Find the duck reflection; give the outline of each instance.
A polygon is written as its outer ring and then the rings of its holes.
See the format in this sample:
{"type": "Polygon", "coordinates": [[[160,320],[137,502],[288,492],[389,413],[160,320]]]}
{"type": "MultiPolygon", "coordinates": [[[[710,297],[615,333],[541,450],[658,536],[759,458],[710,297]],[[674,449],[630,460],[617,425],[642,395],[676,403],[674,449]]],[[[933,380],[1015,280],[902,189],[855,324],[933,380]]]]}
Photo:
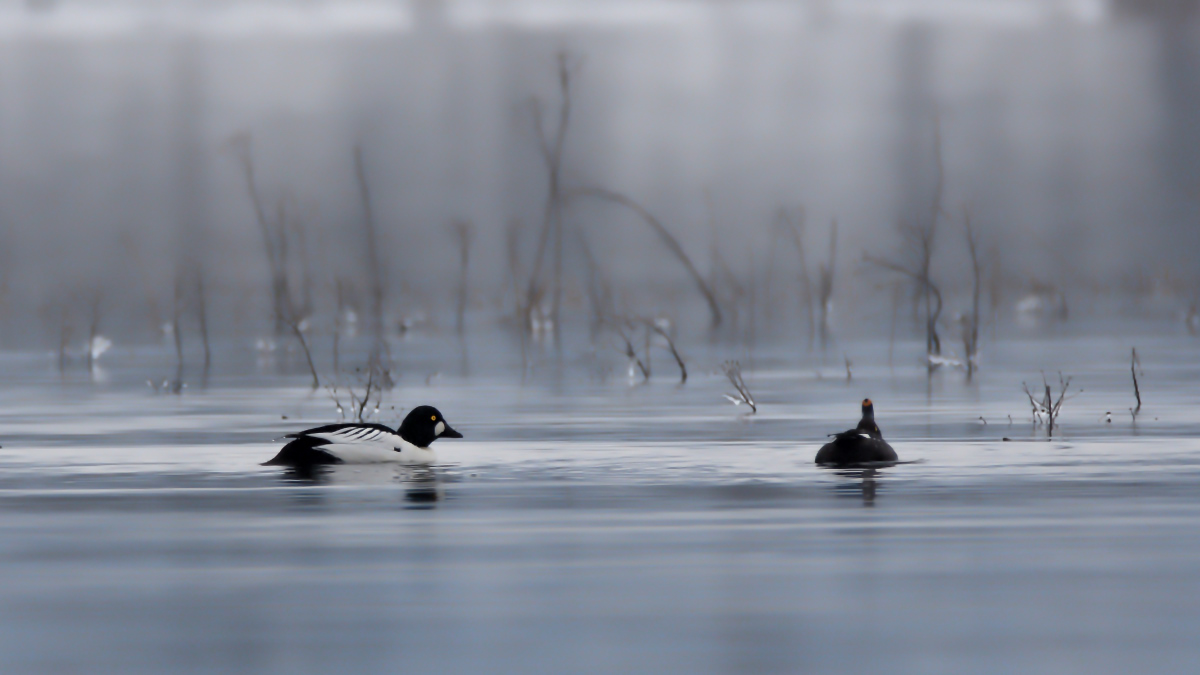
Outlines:
{"type": "Polygon", "coordinates": [[[285,484],[323,485],[330,482],[331,465],[298,465],[286,467],[280,475],[280,480],[285,484]]]}
{"type": "MultiPolygon", "coordinates": [[[[377,486],[399,483],[402,487],[404,508],[426,509],[433,508],[445,497],[443,478],[437,469],[431,466],[364,465],[309,465],[285,468],[279,476],[280,483],[287,486],[305,485],[314,487],[335,485],[344,486],[377,486]]],[[[297,496],[302,501],[321,501],[320,492],[305,491],[297,496]]]]}
{"type": "Polygon", "coordinates": [[[846,481],[841,481],[835,486],[835,490],[840,496],[861,498],[863,506],[872,508],[875,504],[878,483],[877,479],[881,476],[878,471],[879,467],[871,466],[867,467],[841,468],[831,469],[836,475],[852,480],[846,481]]]}
{"type": "Polygon", "coordinates": [[[437,503],[444,499],[445,491],[437,469],[431,466],[416,466],[414,467],[403,467],[403,474],[399,477],[404,489],[404,496],[405,508],[418,509],[431,509],[436,507],[437,503]]]}

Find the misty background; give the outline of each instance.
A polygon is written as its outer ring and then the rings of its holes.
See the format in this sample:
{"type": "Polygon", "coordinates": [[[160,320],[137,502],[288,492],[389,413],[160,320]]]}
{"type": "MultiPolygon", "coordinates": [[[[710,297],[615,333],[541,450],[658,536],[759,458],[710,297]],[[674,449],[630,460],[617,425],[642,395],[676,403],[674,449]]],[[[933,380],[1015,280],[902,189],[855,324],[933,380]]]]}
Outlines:
{"type": "MultiPolygon", "coordinates": [[[[370,250],[377,252],[388,332],[412,323],[436,332],[453,329],[461,269],[458,222],[470,224],[466,325],[477,331],[512,315],[529,280],[547,203],[547,171],[536,131],[537,109],[549,131],[560,109],[559,56],[570,71],[570,115],[560,179],[567,188],[604,188],[634,200],[667,227],[733,314],[739,335],[787,335],[800,318],[796,249],[778,225],[781,208],[797,223],[802,208],[808,268],[826,262],[832,219],[838,223],[830,328],[837,337],[886,332],[900,294],[893,276],[863,264],[863,253],[908,260],[897,226],[928,219],[941,157],[944,191],[932,274],[946,293],[946,322],[969,303],[969,270],[963,222],[968,214],[983,253],[990,322],[1004,327],[1031,293],[1069,304],[1072,316],[1149,316],[1194,323],[1200,246],[1200,45],[1192,3],[1072,0],[725,2],[85,2],[33,0],[0,4],[0,346],[45,349],[85,338],[91,325],[121,344],[161,342],[166,324],[193,313],[199,279],[213,335],[242,339],[272,332],[271,270],[244,169],[249,157],[261,202],[286,241],[291,294],[318,331],[330,331],[340,294],[347,309],[367,304],[370,250]],[[369,189],[377,244],[363,238],[364,204],[354,170],[356,146],[369,189]]],[[[603,201],[578,199],[563,204],[563,324],[587,323],[591,266],[603,273],[617,313],[662,316],[699,330],[708,325],[704,301],[676,258],[638,215],[603,201]]]]}

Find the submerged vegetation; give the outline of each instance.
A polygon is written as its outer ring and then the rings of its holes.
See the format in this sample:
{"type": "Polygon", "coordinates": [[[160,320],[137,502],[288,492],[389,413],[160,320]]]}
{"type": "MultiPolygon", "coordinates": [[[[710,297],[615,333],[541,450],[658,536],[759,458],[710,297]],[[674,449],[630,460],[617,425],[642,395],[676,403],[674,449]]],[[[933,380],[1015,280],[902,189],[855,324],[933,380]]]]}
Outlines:
{"type": "Polygon", "coordinates": [[[1044,426],[1047,432],[1047,436],[1053,436],[1054,430],[1063,405],[1068,399],[1071,377],[1064,377],[1061,371],[1058,375],[1059,383],[1059,391],[1057,397],[1053,395],[1051,386],[1046,380],[1044,372],[1042,376],[1042,390],[1036,395],[1029,389],[1028,385],[1022,383],[1023,390],[1029,400],[1033,422],[1037,426],[1044,426]]]}

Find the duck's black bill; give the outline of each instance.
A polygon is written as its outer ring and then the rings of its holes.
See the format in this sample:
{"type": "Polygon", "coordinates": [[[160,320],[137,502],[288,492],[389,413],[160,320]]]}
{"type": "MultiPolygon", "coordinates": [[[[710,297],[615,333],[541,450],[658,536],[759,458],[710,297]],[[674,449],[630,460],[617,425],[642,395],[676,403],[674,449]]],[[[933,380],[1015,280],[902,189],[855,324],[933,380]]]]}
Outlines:
{"type": "Polygon", "coordinates": [[[442,438],[454,438],[459,439],[464,438],[462,434],[454,429],[448,426],[447,425],[440,436],[442,438]]]}

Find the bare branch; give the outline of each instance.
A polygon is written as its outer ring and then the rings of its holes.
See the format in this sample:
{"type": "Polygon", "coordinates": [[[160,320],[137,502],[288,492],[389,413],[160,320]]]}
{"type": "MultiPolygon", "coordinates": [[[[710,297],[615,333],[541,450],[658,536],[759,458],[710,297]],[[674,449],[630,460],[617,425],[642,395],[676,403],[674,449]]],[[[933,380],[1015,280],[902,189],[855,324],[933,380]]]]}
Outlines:
{"type": "Polygon", "coordinates": [[[99,334],[99,328],[101,313],[101,295],[98,289],[92,295],[90,305],[90,313],[88,343],[85,346],[87,364],[90,371],[94,365],[94,346],[96,343],[96,339],[99,334]]]}
{"type": "Polygon", "coordinates": [[[1022,387],[1030,403],[1035,424],[1040,424],[1044,421],[1047,427],[1048,435],[1052,437],[1063,403],[1071,398],[1068,394],[1072,378],[1069,376],[1065,377],[1059,371],[1059,383],[1060,391],[1056,400],[1053,395],[1051,385],[1047,382],[1043,371],[1043,395],[1038,399],[1023,381],[1022,387]]]}
{"type": "Polygon", "coordinates": [[[376,368],[372,365],[369,369],[366,389],[362,398],[356,414],[357,421],[361,423],[365,421],[364,413],[371,396],[376,368]]]}
{"type": "Polygon", "coordinates": [[[367,268],[373,326],[372,327],[376,340],[375,350],[379,349],[378,342],[382,341],[383,327],[383,289],[382,270],[379,258],[378,241],[369,187],[361,145],[355,145],[353,152],[354,169],[363,211],[364,252],[367,268]]]}
{"type": "Polygon", "coordinates": [[[721,322],[721,310],[713,292],[684,250],[679,242],[658,219],[638,203],[619,193],[601,188],[581,188],[570,192],[568,196],[590,196],[626,207],[641,217],[644,222],[654,231],[684,267],[707,302],[712,316],[712,325],[716,328],[721,322]]]}
{"type": "Polygon", "coordinates": [[[637,356],[637,352],[633,345],[629,331],[632,327],[631,323],[628,319],[623,322],[615,325],[616,331],[624,343],[624,353],[631,363],[635,364],[643,376],[643,380],[649,380],[651,374],[648,356],[645,362],[637,356]]]}
{"type": "Polygon", "coordinates": [[[739,362],[735,361],[726,361],[722,367],[724,373],[736,390],[737,397],[726,395],[726,398],[736,405],[743,403],[748,405],[753,413],[757,413],[757,407],[754,399],[744,381],[739,362]]]}
{"type": "Polygon", "coordinates": [[[976,239],[971,223],[969,214],[964,208],[964,226],[972,272],[972,307],[971,312],[964,327],[964,347],[968,382],[971,378],[977,361],[979,332],[982,269],[978,255],[976,239]]]}
{"type": "Polygon", "coordinates": [[[275,222],[268,217],[264,199],[257,185],[251,134],[242,132],[231,138],[228,144],[243,168],[247,189],[263,241],[271,279],[271,293],[276,334],[281,333],[287,323],[296,320],[288,279],[286,217],[286,206],[283,198],[277,203],[275,222]]]}
{"type": "Polygon", "coordinates": [[[1132,348],[1130,369],[1133,383],[1135,397],[1137,402],[1136,408],[1130,410],[1135,421],[1142,406],[1142,400],[1140,394],[1140,390],[1137,375],[1137,366],[1140,365],[1138,357],[1136,353],[1136,348],[1132,348]]]}
{"type": "Polygon", "coordinates": [[[932,282],[928,275],[928,266],[924,265],[919,269],[915,271],[889,260],[863,253],[863,262],[894,272],[912,280],[919,291],[923,291],[926,302],[926,320],[927,354],[932,355],[940,355],[940,339],[937,333],[936,325],[943,307],[942,295],[937,285],[932,282]]]}
{"type": "Polygon", "coordinates": [[[307,342],[300,323],[292,319],[288,324],[301,346],[313,379],[312,389],[317,390],[320,385],[318,374],[307,342]]]}
{"type": "Polygon", "coordinates": [[[837,219],[831,221],[829,253],[827,263],[821,265],[818,271],[819,331],[822,349],[826,348],[829,337],[829,314],[832,308],[832,298],[836,266],[838,231],[837,219]]]}
{"type": "Polygon", "coordinates": [[[783,228],[790,234],[798,256],[800,270],[799,274],[801,289],[801,299],[806,315],[808,330],[808,343],[811,350],[816,331],[816,320],[813,306],[814,302],[814,295],[811,281],[807,266],[806,256],[803,238],[806,222],[805,210],[801,207],[797,211],[795,221],[786,210],[780,208],[776,217],[778,226],[783,228]]]}
{"type": "Polygon", "coordinates": [[[459,248],[460,274],[457,297],[456,312],[456,331],[459,335],[463,334],[465,325],[465,313],[469,295],[468,280],[468,270],[470,250],[475,231],[472,223],[464,220],[455,220],[450,226],[453,237],[459,248]]]}
{"type": "Polygon", "coordinates": [[[60,373],[64,371],[66,367],[68,358],[67,352],[71,335],[71,327],[68,318],[68,311],[65,304],[61,307],[60,314],[60,337],[58,353],[58,369],[60,373]]]}
{"type": "Polygon", "coordinates": [[[209,337],[207,300],[205,279],[203,269],[199,264],[195,269],[196,305],[196,312],[204,353],[204,367],[205,373],[209,370],[211,363],[211,351],[209,337]]]}
{"type": "MultiPolygon", "coordinates": [[[[571,91],[571,77],[573,69],[565,52],[557,54],[557,70],[560,93],[559,116],[553,139],[549,141],[543,122],[540,102],[534,99],[534,125],[540,152],[546,165],[548,189],[543,215],[543,222],[526,293],[525,312],[531,312],[544,293],[541,283],[541,269],[546,250],[552,239],[554,244],[553,279],[551,316],[554,326],[558,326],[562,295],[563,249],[564,243],[562,217],[563,202],[561,173],[563,164],[563,157],[572,108],[571,91]]],[[[561,333],[555,330],[556,339],[561,333]]]]}
{"type": "Polygon", "coordinates": [[[686,383],[688,378],[688,374],[685,363],[669,333],[660,326],[657,322],[646,320],[647,326],[666,341],[668,349],[679,367],[681,372],[681,384],[686,383]]]}
{"type": "Polygon", "coordinates": [[[182,386],[182,377],[184,361],[181,318],[183,301],[183,294],[182,281],[179,273],[177,273],[174,286],[172,309],[172,318],[173,336],[177,359],[176,376],[173,388],[173,393],[180,393],[182,386]]]}

